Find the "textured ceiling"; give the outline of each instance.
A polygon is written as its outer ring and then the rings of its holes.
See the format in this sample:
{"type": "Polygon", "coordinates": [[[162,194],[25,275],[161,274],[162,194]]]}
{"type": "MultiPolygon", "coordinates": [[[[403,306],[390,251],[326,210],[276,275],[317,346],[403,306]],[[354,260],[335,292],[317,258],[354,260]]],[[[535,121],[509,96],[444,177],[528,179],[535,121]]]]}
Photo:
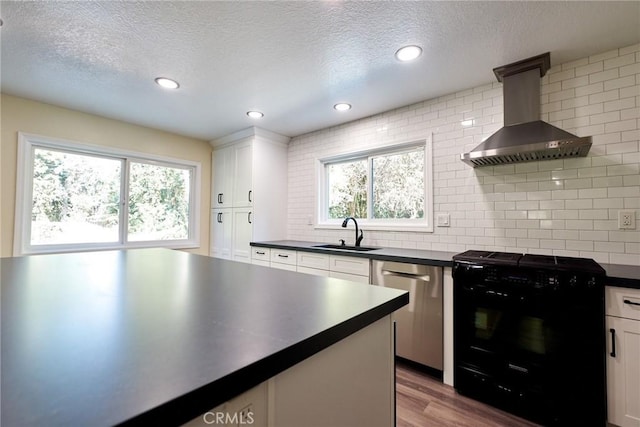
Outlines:
{"type": "Polygon", "coordinates": [[[2,92],[194,137],[209,140],[255,125],[290,137],[494,81],[493,68],[550,50],[552,65],[640,42],[640,2],[427,2],[351,2],[334,0],[301,2],[210,2],[53,2],[0,2],[0,16],[5,23],[0,30],[1,53],[0,74],[2,92]],[[419,44],[425,51],[414,63],[401,63],[394,59],[394,51],[406,44],[419,44]],[[177,79],[182,87],[176,91],[163,90],[153,82],[160,75],[177,79]],[[339,114],[331,107],[338,102],[353,103],[353,109],[339,114]],[[250,108],[265,112],[265,118],[255,121],[244,115],[250,108]]]}

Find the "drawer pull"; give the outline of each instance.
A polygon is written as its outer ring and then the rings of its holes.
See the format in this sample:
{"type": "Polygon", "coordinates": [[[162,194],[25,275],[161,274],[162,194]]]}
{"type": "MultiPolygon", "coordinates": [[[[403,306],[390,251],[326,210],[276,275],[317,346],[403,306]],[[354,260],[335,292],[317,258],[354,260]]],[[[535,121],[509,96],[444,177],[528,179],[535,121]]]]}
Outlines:
{"type": "Polygon", "coordinates": [[[256,254],[261,255],[265,255],[265,252],[257,251],[256,250],[256,254]]]}
{"type": "Polygon", "coordinates": [[[278,257],[284,258],[288,258],[289,257],[288,255],[278,254],[278,257]]]}
{"type": "Polygon", "coordinates": [[[631,301],[627,299],[625,299],[622,301],[626,304],[638,306],[640,306],[640,303],[631,301]]]}
{"type": "Polygon", "coordinates": [[[610,354],[610,356],[615,358],[616,356],[616,350],[615,333],[615,329],[611,328],[610,328],[609,332],[611,333],[611,338],[612,350],[610,354]]]}

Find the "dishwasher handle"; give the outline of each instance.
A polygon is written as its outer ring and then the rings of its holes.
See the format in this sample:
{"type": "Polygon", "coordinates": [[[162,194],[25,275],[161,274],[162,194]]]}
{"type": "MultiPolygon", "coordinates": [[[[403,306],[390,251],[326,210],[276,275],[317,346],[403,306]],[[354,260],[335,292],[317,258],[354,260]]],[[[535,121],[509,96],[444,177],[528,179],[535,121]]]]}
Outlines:
{"type": "Polygon", "coordinates": [[[431,279],[429,275],[418,275],[407,273],[398,272],[386,270],[382,270],[382,275],[385,276],[393,276],[406,278],[414,280],[424,281],[429,283],[431,279]]]}

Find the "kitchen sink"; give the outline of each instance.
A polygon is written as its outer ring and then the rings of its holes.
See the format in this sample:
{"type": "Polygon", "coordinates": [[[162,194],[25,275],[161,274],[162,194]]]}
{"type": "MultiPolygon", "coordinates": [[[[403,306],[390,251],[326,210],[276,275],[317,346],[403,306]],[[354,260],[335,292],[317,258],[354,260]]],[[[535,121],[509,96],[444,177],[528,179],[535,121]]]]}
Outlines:
{"type": "Polygon", "coordinates": [[[380,249],[378,248],[358,246],[353,246],[333,244],[324,244],[322,245],[314,245],[313,247],[319,248],[334,249],[346,250],[355,251],[370,251],[380,249]]]}

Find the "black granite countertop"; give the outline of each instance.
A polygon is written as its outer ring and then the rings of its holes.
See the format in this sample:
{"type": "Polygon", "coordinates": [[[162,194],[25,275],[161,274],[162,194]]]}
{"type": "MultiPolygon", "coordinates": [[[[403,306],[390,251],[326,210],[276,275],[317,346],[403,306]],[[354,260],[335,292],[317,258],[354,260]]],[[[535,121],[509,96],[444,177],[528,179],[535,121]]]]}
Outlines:
{"type": "Polygon", "coordinates": [[[5,426],[177,425],[192,419],[301,361],[405,305],[409,300],[406,292],[227,261],[165,249],[140,249],[134,250],[33,256],[1,259],[2,388],[1,421],[5,426]]]}
{"type": "MultiPolygon", "coordinates": [[[[373,251],[361,252],[346,250],[321,248],[315,247],[323,243],[291,240],[278,240],[280,241],[252,242],[252,246],[323,253],[345,255],[373,259],[441,266],[452,266],[452,258],[456,253],[451,252],[392,248],[379,248],[373,251]]],[[[607,274],[607,285],[625,287],[640,288],[640,266],[609,264],[600,264],[605,270],[607,274]]]]}
{"type": "Polygon", "coordinates": [[[445,266],[452,266],[452,257],[457,253],[451,252],[420,250],[396,248],[376,248],[376,250],[364,252],[349,250],[321,248],[317,247],[323,243],[289,240],[280,240],[278,241],[256,242],[251,242],[251,246],[291,250],[296,250],[320,253],[334,254],[380,260],[394,261],[428,265],[445,266]]]}

